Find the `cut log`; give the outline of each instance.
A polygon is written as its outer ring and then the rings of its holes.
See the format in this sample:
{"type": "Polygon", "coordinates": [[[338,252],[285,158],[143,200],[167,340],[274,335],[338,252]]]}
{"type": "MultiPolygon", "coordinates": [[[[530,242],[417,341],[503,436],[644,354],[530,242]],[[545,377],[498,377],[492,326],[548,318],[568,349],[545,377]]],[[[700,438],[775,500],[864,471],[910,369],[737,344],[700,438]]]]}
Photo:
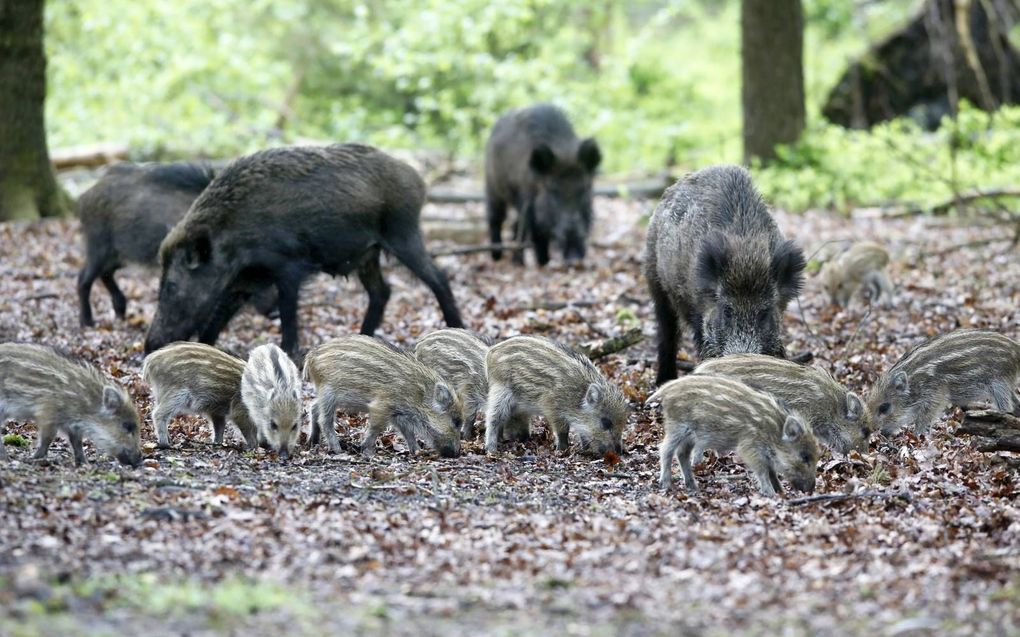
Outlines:
{"type": "Polygon", "coordinates": [[[127,159],[129,151],[127,144],[113,143],[98,144],[54,149],[50,153],[51,161],[55,169],[60,170],[78,167],[96,167],[127,159]]]}
{"type": "Polygon", "coordinates": [[[594,361],[609,355],[623,350],[644,340],[644,335],[641,327],[635,327],[618,336],[606,338],[592,342],[579,345],[575,348],[590,359],[594,361]]]}
{"type": "Polygon", "coordinates": [[[978,450],[984,452],[994,452],[1001,451],[1020,452],[1020,418],[1010,414],[989,410],[975,410],[967,412],[963,421],[956,431],[957,435],[970,435],[976,438],[975,445],[978,450]]]}

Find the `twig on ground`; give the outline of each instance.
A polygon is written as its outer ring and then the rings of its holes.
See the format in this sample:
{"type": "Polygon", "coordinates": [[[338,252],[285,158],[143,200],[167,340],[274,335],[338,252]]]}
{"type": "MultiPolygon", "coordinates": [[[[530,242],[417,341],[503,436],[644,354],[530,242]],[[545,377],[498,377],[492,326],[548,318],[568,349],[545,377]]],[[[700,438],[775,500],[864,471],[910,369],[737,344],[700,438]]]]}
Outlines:
{"type": "Polygon", "coordinates": [[[889,492],[863,491],[865,492],[847,493],[822,494],[807,496],[786,501],[789,506],[797,506],[809,504],[820,503],[840,502],[849,500],[862,499],[901,499],[909,502],[912,499],[908,492],[889,492]]]}
{"type": "Polygon", "coordinates": [[[623,350],[644,340],[644,335],[641,327],[631,328],[620,336],[608,338],[593,342],[579,345],[575,348],[590,359],[595,360],[602,358],[606,356],[623,350]]]}

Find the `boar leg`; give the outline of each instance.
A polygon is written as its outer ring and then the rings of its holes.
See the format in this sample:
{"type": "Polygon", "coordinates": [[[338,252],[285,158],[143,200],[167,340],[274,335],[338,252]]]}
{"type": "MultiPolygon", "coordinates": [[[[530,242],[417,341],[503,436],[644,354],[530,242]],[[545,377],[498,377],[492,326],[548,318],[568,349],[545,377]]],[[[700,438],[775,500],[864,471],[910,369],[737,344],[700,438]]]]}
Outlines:
{"type": "Polygon", "coordinates": [[[380,252],[377,248],[359,267],[357,274],[369,297],[368,307],[359,333],[366,335],[372,335],[381,323],[385,308],[390,297],[391,291],[383,276],[380,265],[380,252]]]}
{"type": "Polygon", "coordinates": [[[334,423],[336,412],[336,399],[329,387],[322,387],[313,406],[313,415],[317,416],[317,420],[313,419],[313,430],[310,437],[310,444],[318,444],[320,432],[325,439],[331,453],[339,453],[340,449],[339,437],[334,427],[334,423]]]}
{"type": "Polygon", "coordinates": [[[507,422],[514,414],[514,397],[511,389],[496,382],[490,384],[487,402],[486,423],[486,453],[497,453],[501,435],[507,422]]]}
{"type": "Polygon", "coordinates": [[[33,460],[41,460],[47,458],[48,450],[55,437],[57,429],[55,425],[48,423],[37,423],[39,435],[39,440],[37,448],[33,456],[33,460]]]}
{"type": "Polygon", "coordinates": [[[530,440],[530,414],[522,412],[517,412],[510,417],[504,428],[502,439],[506,441],[525,443],[530,440]]]}
{"type": "Polygon", "coordinates": [[[759,452],[749,454],[740,454],[743,460],[755,478],[759,486],[760,493],[767,497],[774,497],[777,492],[777,486],[779,486],[778,492],[781,492],[781,486],[775,476],[775,471],[762,456],[759,452]]]}
{"type": "Polygon", "coordinates": [[[550,260],[549,248],[550,238],[545,232],[535,229],[532,234],[532,241],[534,246],[536,261],[539,267],[545,266],[550,260]]]}
{"type": "Polygon", "coordinates": [[[85,457],[81,432],[76,427],[68,428],[67,435],[72,449],[75,466],[81,466],[85,461],[85,457]]]}
{"type": "Polygon", "coordinates": [[[478,409],[462,414],[461,433],[461,440],[470,440],[474,438],[475,434],[474,425],[478,415],[478,409]]]}
{"type": "Polygon", "coordinates": [[[425,430],[417,420],[416,422],[413,416],[397,415],[395,414],[390,421],[404,439],[409,452],[412,456],[417,454],[419,450],[419,446],[417,441],[416,432],[425,430]]]}
{"type": "MultiPolygon", "coordinates": [[[[531,220],[532,208],[529,202],[518,207],[518,213],[514,225],[514,238],[516,243],[526,243],[530,238],[531,220]]],[[[516,265],[521,266],[525,265],[524,248],[518,248],[513,250],[512,257],[512,262],[516,265]]]]}
{"type": "MultiPolygon", "coordinates": [[[[486,198],[487,216],[490,234],[490,242],[494,245],[502,245],[502,228],[507,216],[507,203],[489,192],[486,192],[486,198]]],[[[491,252],[492,259],[495,261],[501,260],[503,253],[502,249],[493,249],[491,252]]]]}
{"type": "Polygon", "coordinates": [[[665,292],[653,276],[648,282],[653,300],[658,329],[658,370],[656,384],[660,385],[677,377],[677,363],[676,359],[678,348],[677,339],[679,330],[678,317],[665,292]]]}
{"type": "Polygon", "coordinates": [[[212,423],[214,438],[214,444],[219,445],[223,444],[226,420],[226,416],[222,414],[216,414],[209,417],[212,423]]]}
{"type": "Polygon", "coordinates": [[[94,322],[90,300],[90,293],[94,282],[100,273],[100,262],[92,260],[87,260],[83,268],[80,270],[77,281],[77,289],[79,298],[80,312],[80,325],[83,327],[90,327],[94,326],[94,322]]]}
{"type": "Polygon", "coordinates": [[[446,276],[432,261],[427,252],[421,236],[417,230],[411,234],[390,239],[387,249],[406,267],[429,287],[438,300],[444,319],[448,327],[461,328],[463,324],[446,276]]]}
{"type": "Polygon", "coordinates": [[[684,433],[675,435],[679,441],[676,447],[675,454],[679,462],[684,478],[686,488],[689,493],[694,494],[698,492],[698,487],[692,469],[692,457],[696,444],[695,437],[688,428],[684,433]]]}
{"type": "Polygon", "coordinates": [[[668,431],[660,445],[660,474],[659,485],[662,490],[668,491],[672,485],[672,465],[674,457],[679,457],[678,450],[683,441],[683,436],[678,434],[674,431],[668,431]]]}
{"type": "MultiPolygon", "coordinates": [[[[369,410],[368,427],[366,435],[362,442],[361,447],[362,454],[367,457],[371,457],[376,453],[375,444],[378,437],[382,434],[385,429],[389,419],[389,414],[386,410],[382,409],[377,406],[371,406],[369,410]]],[[[417,443],[415,442],[414,451],[417,451],[417,443]]]]}
{"type": "Polygon", "coordinates": [[[548,419],[555,436],[555,447],[556,451],[563,452],[567,451],[569,447],[569,435],[570,427],[568,422],[559,418],[548,419]]]}
{"type": "Polygon", "coordinates": [[[298,339],[297,320],[298,298],[300,287],[300,277],[290,276],[278,279],[276,284],[278,292],[278,304],[282,331],[281,347],[292,359],[296,359],[298,352],[298,339]]]}
{"type": "Polygon", "coordinates": [[[111,300],[115,315],[119,319],[124,320],[126,312],[127,299],[117,284],[114,278],[114,270],[109,270],[101,275],[101,281],[111,296],[111,300]]]}
{"type": "MultiPolygon", "coordinates": [[[[170,448],[168,428],[170,421],[176,413],[177,409],[175,404],[178,400],[158,400],[152,414],[153,423],[157,439],[157,446],[161,449],[166,449],[170,448]]],[[[186,400],[186,396],[180,398],[180,400],[186,400]]]]}

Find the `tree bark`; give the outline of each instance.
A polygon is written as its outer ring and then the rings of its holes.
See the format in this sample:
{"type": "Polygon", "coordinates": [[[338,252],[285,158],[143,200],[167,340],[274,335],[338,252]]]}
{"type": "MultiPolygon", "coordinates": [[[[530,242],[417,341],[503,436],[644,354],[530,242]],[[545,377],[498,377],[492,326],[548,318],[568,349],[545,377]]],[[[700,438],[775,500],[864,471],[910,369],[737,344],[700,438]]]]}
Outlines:
{"type": "Polygon", "coordinates": [[[43,39],[44,0],[0,0],[0,88],[0,138],[0,220],[29,219],[65,214],[69,209],[69,201],[57,184],[48,154],[44,118],[44,105],[46,90],[46,63],[43,39]]]}
{"type": "Polygon", "coordinates": [[[743,134],[745,163],[756,157],[766,161],[774,158],[776,145],[795,142],[805,127],[805,98],[802,56],[803,52],[803,14],[800,0],[743,0],[741,14],[743,134]]]}

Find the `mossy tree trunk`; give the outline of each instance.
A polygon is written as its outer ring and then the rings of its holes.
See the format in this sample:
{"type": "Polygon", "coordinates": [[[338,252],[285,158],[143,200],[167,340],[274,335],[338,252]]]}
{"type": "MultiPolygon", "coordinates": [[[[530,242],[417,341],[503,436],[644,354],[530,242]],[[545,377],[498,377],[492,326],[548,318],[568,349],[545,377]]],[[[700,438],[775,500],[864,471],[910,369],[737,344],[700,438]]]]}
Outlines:
{"type": "Polygon", "coordinates": [[[49,157],[45,133],[44,106],[46,87],[46,63],[43,39],[43,22],[44,0],[0,0],[0,111],[0,220],[29,219],[65,214],[69,208],[67,197],[58,187],[49,157]]]}
{"type": "Polygon", "coordinates": [[[775,146],[797,140],[805,127],[805,101],[803,67],[803,12],[800,0],[743,0],[741,14],[743,137],[745,162],[756,157],[766,161],[775,157],[775,146]]]}

